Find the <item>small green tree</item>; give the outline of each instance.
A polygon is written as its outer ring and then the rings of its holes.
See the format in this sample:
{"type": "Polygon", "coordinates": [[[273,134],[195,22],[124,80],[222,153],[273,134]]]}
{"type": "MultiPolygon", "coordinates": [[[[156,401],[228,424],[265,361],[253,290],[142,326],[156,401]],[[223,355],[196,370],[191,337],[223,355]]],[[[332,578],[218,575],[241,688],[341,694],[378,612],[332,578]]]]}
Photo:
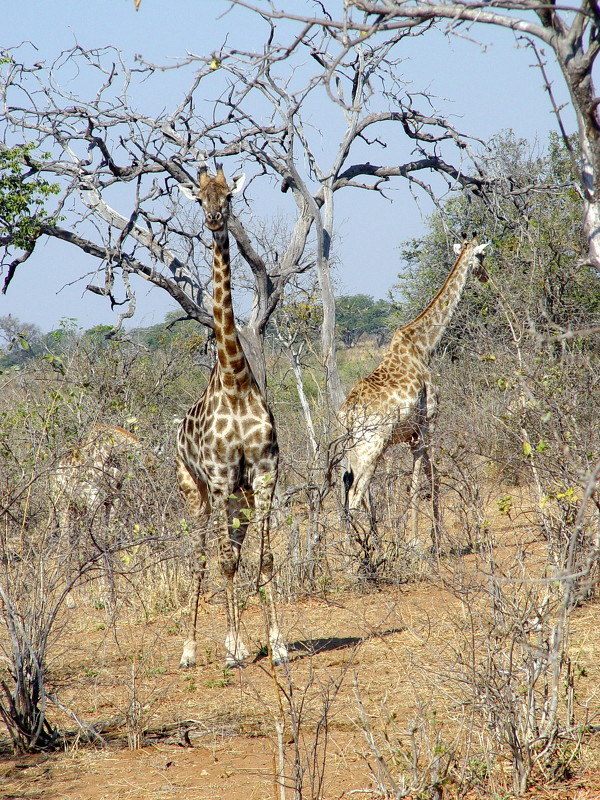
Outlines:
{"type": "Polygon", "coordinates": [[[42,332],[35,324],[25,323],[15,317],[9,315],[0,317],[0,371],[15,366],[19,366],[39,354],[42,348],[42,332]]]}
{"type": "MultiPolygon", "coordinates": [[[[401,324],[410,321],[426,307],[443,283],[454,258],[450,248],[463,232],[477,231],[481,240],[493,242],[485,263],[493,280],[497,279],[516,314],[528,319],[531,330],[546,335],[592,324],[600,308],[600,288],[594,271],[585,260],[586,245],[581,226],[581,198],[573,188],[571,159],[564,144],[555,134],[550,134],[547,149],[536,155],[525,140],[518,140],[511,131],[503,131],[491,142],[487,164],[491,188],[485,197],[463,196],[449,200],[428,220],[428,231],[424,237],[407,241],[400,246],[404,267],[392,295],[397,299],[401,324]]],[[[485,291],[482,286],[473,291],[468,286],[443,340],[452,353],[474,345],[481,327],[485,327],[489,339],[506,339],[506,324],[496,289],[491,283],[485,291]]]]}
{"type": "Polygon", "coordinates": [[[391,304],[384,299],[375,300],[370,296],[362,294],[340,296],[336,301],[336,332],[339,339],[348,347],[354,347],[364,333],[376,336],[378,346],[382,345],[389,336],[390,329],[393,325],[391,304]]]}
{"type": "MultiPolygon", "coordinates": [[[[0,148],[0,246],[4,251],[0,263],[0,267],[8,266],[3,289],[3,293],[9,284],[17,265],[28,257],[41,233],[42,222],[47,220],[45,204],[48,197],[59,192],[58,185],[47,181],[40,176],[39,167],[33,156],[34,145],[26,144],[8,148],[0,148]],[[15,251],[23,251],[21,255],[15,258],[15,251]]],[[[41,160],[48,158],[44,153],[41,160]]]]}

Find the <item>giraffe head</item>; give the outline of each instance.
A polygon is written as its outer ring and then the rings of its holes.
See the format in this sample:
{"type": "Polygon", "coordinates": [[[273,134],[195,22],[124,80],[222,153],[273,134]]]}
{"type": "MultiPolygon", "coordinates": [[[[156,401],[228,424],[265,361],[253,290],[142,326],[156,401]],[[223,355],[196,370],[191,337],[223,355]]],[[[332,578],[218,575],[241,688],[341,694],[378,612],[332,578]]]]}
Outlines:
{"type": "Polygon", "coordinates": [[[463,234],[463,240],[462,244],[455,243],[453,246],[454,253],[458,256],[464,253],[469,262],[469,267],[473,275],[482,283],[488,282],[488,275],[483,263],[485,249],[491,243],[489,242],[479,245],[476,232],[474,232],[472,240],[468,241],[466,234],[463,234]]]}
{"type": "Polygon", "coordinates": [[[198,201],[204,209],[206,225],[213,232],[223,230],[227,224],[231,197],[242,190],[246,178],[243,173],[234,177],[231,184],[227,183],[221,165],[217,165],[217,175],[209,175],[208,171],[206,166],[201,166],[198,171],[198,185],[187,184],[179,184],[180,191],[189,199],[198,201]]]}

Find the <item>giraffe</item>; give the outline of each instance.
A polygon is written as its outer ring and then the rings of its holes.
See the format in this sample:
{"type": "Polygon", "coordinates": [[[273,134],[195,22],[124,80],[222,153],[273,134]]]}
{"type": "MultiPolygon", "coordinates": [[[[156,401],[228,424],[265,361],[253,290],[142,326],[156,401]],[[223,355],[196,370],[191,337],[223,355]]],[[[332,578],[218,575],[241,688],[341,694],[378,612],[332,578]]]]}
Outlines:
{"type": "Polygon", "coordinates": [[[395,332],[387,352],[375,370],[355,385],[340,409],[339,417],[346,434],[346,463],[343,475],[345,512],[353,526],[358,525],[360,512],[366,512],[369,526],[375,526],[368,489],[378,461],[389,445],[408,442],[413,456],[413,466],[410,490],[413,542],[417,544],[417,495],[422,464],[426,468],[433,509],[432,539],[434,552],[439,552],[440,526],[437,477],[429,457],[429,439],[436,414],[437,400],[428,365],[431,354],[441,338],[458,304],[468,277],[471,272],[482,282],[487,281],[487,274],[483,265],[484,250],[489,243],[479,244],[475,233],[469,242],[465,236],[462,245],[453,245],[457,258],[443,285],[427,308],[412,321],[395,332]]]}
{"type": "MultiPolygon", "coordinates": [[[[114,583],[106,549],[115,543],[115,531],[111,529],[114,512],[119,505],[123,485],[128,475],[131,459],[135,459],[147,468],[152,468],[157,460],[154,452],[147,451],[136,436],[123,428],[102,424],[94,424],[84,441],[64,455],[59,461],[51,477],[51,492],[57,519],[60,540],[68,570],[83,557],[84,561],[91,557],[100,558],[104,561],[103,580],[105,587],[104,599],[107,610],[114,606],[114,583]],[[81,538],[81,531],[85,520],[88,536],[81,538]]],[[[73,596],[69,594],[66,600],[68,606],[74,606],[73,596]]]]}
{"type": "Polygon", "coordinates": [[[213,237],[213,307],[217,357],[205,392],[187,413],[179,428],[177,442],[177,476],[180,489],[198,526],[198,546],[200,561],[195,565],[197,586],[191,598],[189,631],[180,662],[182,669],[196,664],[196,634],[199,598],[205,570],[204,546],[207,528],[212,524],[217,532],[219,568],[225,583],[227,630],[225,645],[227,666],[240,666],[250,655],[241,637],[239,610],[235,596],[235,578],[239,565],[242,546],[250,521],[259,528],[261,549],[260,576],[266,601],[269,644],[273,663],[278,664],[287,660],[288,654],[278,626],[272,582],[273,564],[269,534],[271,504],[278,472],[278,447],[273,416],[252,372],[241,345],[236,327],[232,303],[228,224],[231,196],[242,190],[245,175],[236,176],[229,186],[219,164],[215,177],[203,166],[198,171],[198,186],[179,184],[186,197],[199,201],[204,210],[205,222],[213,237]]]}
{"type": "MultiPolygon", "coordinates": [[[[141,454],[144,446],[134,434],[122,428],[99,423],[94,425],[83,442],[60,459],[52,478],[52,490],[56,507],[59,529],[70,537],[74,536],[73,526],[76,518],[87,514],[94,517],[102,510],[104,527],[108,528],[115,505],[115,500],[122,486],[127,473],[127,460],[132,455],[141,454]]],[[[149,466],[154,457],[147,453],[149,466]]]]}

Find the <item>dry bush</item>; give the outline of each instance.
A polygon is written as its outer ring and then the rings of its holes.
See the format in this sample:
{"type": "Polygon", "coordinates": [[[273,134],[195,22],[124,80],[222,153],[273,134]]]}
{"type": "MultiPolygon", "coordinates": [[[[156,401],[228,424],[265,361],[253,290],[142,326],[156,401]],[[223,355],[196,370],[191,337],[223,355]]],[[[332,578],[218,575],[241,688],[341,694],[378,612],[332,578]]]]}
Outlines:
{"type": "Polygon", "coordinates": [[[119,343],[98,354],[75,348],[51,359],[40,359],[19,370],[8,370],[2,377],[2,407],[0,411],[0,449],[2,457],[2,515],[0,577],[2,616],[7,632],[3,642],[6,670],[3,676],[2,714],[16,750],[45,748],[57,737],[46,717],[46,662],[64,623],[64,606],[78,596],[111,609],[113,616],[122,604],[130,605],[134,599],[149,613],[165,604],[165,596],[179,594],[174,575],[179,575],[183,547],[181,523],[182,507],[175,488],[172,461],[173,411],[160,413],[163,387],[172,389],[181,369],[175,358],[156,359],[153,382],[137,348],[126,348],[119,343]],[[85,439],[94,423],[112,424],[135,430],[146,452],[158,452],[150,468],[143,459],[126,461],[126,474],[117,497],[105,496],[96,507],[86,508],[73,522],[75,533],[59,529],[52,478],[61,458],[85,439]],[[114,506],[110,527],[104,526],[101,508],[107,501],[114,506]],[[151,417],[143,413],[152,403],[157,412],[151,417]],[[154,582],[148,583],[148,572],[153,572],[154,582]]]}

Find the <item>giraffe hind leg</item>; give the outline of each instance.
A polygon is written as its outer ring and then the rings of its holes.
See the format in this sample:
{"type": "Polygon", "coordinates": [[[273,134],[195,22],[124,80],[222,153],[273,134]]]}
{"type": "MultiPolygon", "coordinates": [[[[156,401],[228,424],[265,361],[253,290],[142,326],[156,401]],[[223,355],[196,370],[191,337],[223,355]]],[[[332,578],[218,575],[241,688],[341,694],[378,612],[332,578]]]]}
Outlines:
{"type": "Polygon", "coordinates": [[[269,644],[269,650],[273,665],[279,665],[289,660],[288,651],[279,627],[273,581],[274,561],[270,541],[270,515],[275,482],[271,472],[266,476],[259,476],[253,484],[256,513],[256,519],[259,530],[261,546],[260,573],[261,587],[266,609],[269,644]]]}
{"type": "Polygon", "coordinates": [[[424,420],[422,428],[423,443],[424,445],[423,456],[429,488],[429,498],[431,502],[432,518],[431,536],[432,540],[432,552],[436,557],[440,555],[440,546],[442,531],[442,524],[439,503],[439,476],[431,455],[431,440],[437,416],[437,408],[438,404],[435,391],[429,379],[426,383],[424,398],[424,420]]]}
{"type": "Polygon", "coordinates": [[[429,448],[426,447],[423,454],[423,462],[425,467],[428,484],[428,498],[431,502],[432,516],[431,539],[432,537],[432,551],[435,556],[440,555],[441,523],[441,519],[439,505],[439,477],[437,469],[430,455],[429,448]]]}

